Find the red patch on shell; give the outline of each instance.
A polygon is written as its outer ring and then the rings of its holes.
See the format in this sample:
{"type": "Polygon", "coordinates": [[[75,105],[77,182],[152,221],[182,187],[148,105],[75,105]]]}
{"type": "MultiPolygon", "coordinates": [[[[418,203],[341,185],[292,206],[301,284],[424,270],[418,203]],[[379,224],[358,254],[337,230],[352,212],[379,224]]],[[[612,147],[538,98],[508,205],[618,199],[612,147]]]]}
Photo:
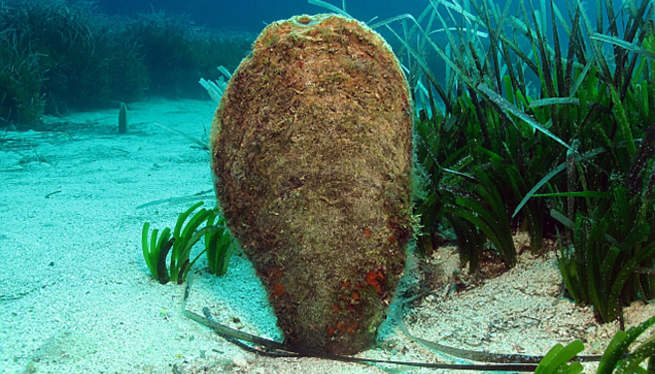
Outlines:
{"type": "Polygon", "coordinates": [[[279,297],[283,295],[285,293],[286,289],[284,285],[280,282],[278,282],[273,285],[273,287],[272,294],[277,297],[279,297]]]}
{"type": "Polygon", "coordinates": [[[371,286],[377,290],[378,294],[382,294],[382,286],[380,282],[385,280],[384,279],[384,275],[380,269],[376,269],[369,272],[366,276],[366,282],[371,286]]]}

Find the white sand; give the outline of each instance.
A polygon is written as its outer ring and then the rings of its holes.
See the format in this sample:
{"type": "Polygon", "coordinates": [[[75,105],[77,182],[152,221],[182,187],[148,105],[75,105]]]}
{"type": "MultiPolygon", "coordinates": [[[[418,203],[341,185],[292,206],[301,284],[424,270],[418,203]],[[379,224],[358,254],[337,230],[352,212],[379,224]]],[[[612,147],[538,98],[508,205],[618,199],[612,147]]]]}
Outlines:
{"type": "MultiPolygon", "coordinates": [[[[139,210],[135,207],[154,200],[191,195],[212,188],[207,152],[182,137],[153,124],[157,122],[201,139],[210,125],[215,105],[208,101],[152,101],[129,105],[130,133],[117,135],[117,110],[73,114],[64,118],[49,118],[47,122],[59,124],[57,132],[0,133],[0,351],[0,372],[9,373],[349,373],[425,372],[429,370],[389,366],[382,367],[314,359],[268,358],[245,352],[182,315],[182,301],[185,285],[161,285],[149,275],[141,254],[141,229],[145,220],[160,228],[174,225],[177,215],[191,204],[159,204],[139,210]]],[[[406,325],[416,336],[463,348],[509,353],[544,354],[553,344],[579,338],[584,340],[588,353],[602,352],[617,324],[596,325],[590,310],[556,298],[560,279],[553,257],[536,259],[523,254],[517,267],[501,276],[443,300],[443,279],[431,281],[437,293],[415,304],[405,316],[406,325]]],[[[280,337],[263,292],[246,258],[233,257],[227,277],[218,278],[208,274],[204,260],[197,262],[189,278],[190,294],[188,308],[198,312],[206,305],[221,321],[241,329],[272,338],[280,337]]],[[[367,357],[434,362],[445,357],[410,341],[389,324],[380,347],[361,354],[367,357]]],[[[439,274],[450,274],[458,261],[453,249],[442,249],[424,266],[439,274]]],[[[655,313],[655,305],[634,304],[626,310],[627,324],[635,325],[655,313]]],[[[209,205],[216,203],[210,196],[204,200],[209,205]]]]}

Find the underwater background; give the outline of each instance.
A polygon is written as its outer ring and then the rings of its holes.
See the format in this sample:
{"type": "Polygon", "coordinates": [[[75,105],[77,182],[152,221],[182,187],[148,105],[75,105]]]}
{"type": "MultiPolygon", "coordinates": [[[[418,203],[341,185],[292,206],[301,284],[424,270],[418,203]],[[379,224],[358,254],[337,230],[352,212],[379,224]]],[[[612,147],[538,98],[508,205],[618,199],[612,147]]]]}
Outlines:
{"type": "MultiPolygon", "coordinates": [[[[139,13],[146,13],[153,10],[158,11],[165,11],[172,14],[187,14],[197,25],[220,29],[230,29],[253,32],[260,32],[263,25],[277,20],[286,19],[293,15],[308,14],[316,14],[317,7],[301,0],[271,1],[249,1],[236,4],[231,1],[211,1],[207,0],[193,1],[181,1],[171,0],[154,2],[121,0],[109,1],[105,0],[97,3],[100,10],[110,15],[120,15],[133,16],[139,13]]],[[[364,21],[376,16],[381,19],[385,19],[407,13],[417,16],[425,9],[426,2],[422,0],[394,1],[383,0],[379,1],[371,0],[364,0],[354,1],[347,1],[347,11],[352,15],[364,21]]],[[[566,2],[562,0],[558,0],[554,3],[564,10],[566,2]]],[[[613,0],[615,7],[619,7],[622,2],[618,0],[613,0]]],[[[506,1],[500,1],[495,3],[503,7],[506,1]]],[[[590,14],[593,18],[593,7],[589,6],[590,14]]],[[[332,3],[340,7],[340,2],[336,1],[332,3]]]]}
{"type": "MultiPolygon", "coordinates": [[[[1,24],[3,31],[0,35],[0,76],[4,81],[0,103],[0,124],[11,122],[20,127],[31,127],[38,124],[41,114],[63,114],[70,108],[81,109],[115,103],[136,101],[148,95],[198,98],[207,96],[197,83],[198,78],[217,79],[222,76],[215,68],[222,65],[232,72],[249,51],[250,45],[267,24],[296,15],[326,11],[316,5],[301,1],[239,3],[199,1],[195,2],[164,1],[153,3],[128,2],[42,1],[24,1],[4,0],[1,24]]],[[[401,4],[393,2],[354,1],[347,4],[347,13],[360,20],[371,24],[402,15],[411,15],[416,18],[424,11],[426,2],[417,0],[401,4]]],[[[426,67],[436,72],[447,70],[447,66],[432,50],[425,49],[426,67]]],[[[402,50],[402,44],[384,27],[377,27],[376,31],[380,32],[395,50],[402,50]]],[[[447,38],[437,34],[432,41],[441,48],[446,48],[447,38]]],[[[510,2],[507,11],[519,15],[522,11],[517,2],[510,2]]],[[[584,5],[590,20],[596,17],[595,6],[584,5]]],[[[539,88],[538,76],[526,76],[527,80],[539,88]]],[[[468,22],[462,15],[447,23],[468,22]]],[[[567,3],[554,1],[554,5],[566,10],[567,3]]],[[[610,4],[621,10],[621,1],[614,0],[610,4]]],[[[544,36],[553,38],[551,28],[546,28],[544,36]]],[[[567,48],[567,38],[561,37],[562,48],[567,48]]],[[[435,74],[436,79],[442,82],[446,74],[435,74]]],[[[397,31],[400,23],[390,24],[397,31]]],[[[496,2],[496,6],[505,6],[505,2],[496,2]]],[[[462,6],[455,0],[454,6],[462,6]]],[[[606,22],[608,16],[601,13],[606,22]]],[[[489,42],[483,38],[482,45],[489,42]]]]}
{"type": "MultiPolygon", "coordinates": [[[[157,11],[162,10],[172,14],[188,14],[196,25],[220,29],[229,29],[259,33],[264,24],[302,14],[315,14],[318,8],[302,0],[272,1],[257,1],[243,2],[238,4],[228,1],[181,1],[169,0],[154,2],[124,1],[106,1],[98,2],[99,9],[111,15],[124,15],[133,16],[139,13],[146,13],[153,9],[157,11]]],[[[425,5],[423,1],[417,0],[403,2],[363,0],[363,1],[349,1],[347,12],[364,17],[378,16],[383,19],[406,13],[416,14],[421,12],[425,5]]]]}
{"type": "MultiPolygon", "coordinates": [[[[655,181],[655,35],[652,2],[627,0],[507,2],[450,0],[373,1],[332,1],[334,7],[370,25],[385,38],[403,65],[414,100],[414,236],[409,247],[405,273],[374,348],[358,354],[358,358],[449,364],[489,363],[490,357],[451,351],[443,346],[510,356],[527,355],[539,358],[562,343],[562,356],[602,355],[615,339],[613,362],[583,361],[586,373],[654,369],[655,364],[648,353],[629,360],[620,354],[628,350],[647,352],[655,347],[649,326],[655,323],[655,205],[651,196],[655,181]],[[642,326],[626,336],[620,331],[642,326]]],[[[244,350],[190,318],[195,314],[244,332],[283,342],[266,294],[251,264],[232,237],[216,204],[207,147],[213,115],[227,82],[265,25],[297,15],[331,11],[306,1],[0,1],[0,269],[0,373],[333,373],[434,372],[428,368],[369,362],[356,363],[312,357],[268,357],[244,350]]],[[[549,369],[577,373],[580,368],[566,359],[549,369]]]]}

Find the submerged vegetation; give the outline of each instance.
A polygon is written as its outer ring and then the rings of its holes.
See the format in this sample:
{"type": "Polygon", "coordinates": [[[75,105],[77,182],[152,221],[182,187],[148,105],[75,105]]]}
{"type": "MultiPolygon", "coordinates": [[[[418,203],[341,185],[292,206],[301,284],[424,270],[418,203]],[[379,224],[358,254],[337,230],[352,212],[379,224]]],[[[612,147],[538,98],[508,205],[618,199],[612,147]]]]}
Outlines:
{"type": "MultiPolygon", "coordinates": [[[[639,345],[630,353],[629,346],[641,335],[655,323],[655,317],[651,317],[639,325],[632,328],[627,331],[618,331],[608,345],[599,362],[596,374],[629,373],[639,373],[652,372],[655,368],[655,363],[652,355],[655,350],[655,342],[652,338],[639,345]],[[647,370],[640,366],[648,358],[647,370]]],[[[540,362],[534,372],[538,374],[577,374],[582,373],[584,369],[581,363],[574,358],[585,348],[581,340],[574,340],[566,346],[559,344],[550,349],[540,362]]]]}
{"type": "MultiPolygon", "coordinates": [[[[652,199],[655,176],[655,101],[655,29],[653,25],[654,6],[648,1],[627,1],[617,10],[611,0],[597,0],[593,21],[580,1],[569,1],[563,10],[550,0],[540,0],[536,6],[529,1],[507,1],[502,7],[492,0],[456,2],[433,0],[419,16],[403,15],[369,26],[394,35],[400,46],[396,51],[407,73],[417,106],[415,132],[417,161],[414,168],[424,187],[416,192],[415,207],[422,226],[417,248],[422,255],[430,255],[436,246],[435,239],[454,231],[462,264],[468,263],[472,272],[478,271],[483,252],[495,253],[509,268],[515,264],[517,253],[512,236],[522,230],[529,234],[532,253],[544,252],[544,239],[555,239],[559,249],[559,265],[568,295],[581,304],[592,305],[597,318],[605,323],[621,315],[621,306],[636,300],[646,300],[655,297],[655,206],[652,199]],[[443,63],[445,75],[431,69],[430,56],[437,56],[443,63]]],[[[318,0],[309,0],[316,5],[328,6],[318,0]]]]}
{"type": "Polygon", "coordinates": [[[231,233],[227,228],[223,217],[219,215],[216,209],[209,210],[202,208],[203,202],[198,202],[179,215],[175,226],[173,230],[167,227],[160,231],[156,228],[150,233],[150,222],[144,223],[142,231],[142,248],[145,261],[152,276],[162,284],[173,281],[179,284],[183,284],[190,270],[197,260],[206,252],[210,272],[218,276],[226,274],[229,261],[233,251],[234,242],[231,233]],[[204,238],[204,249],[191,260],[191,252],[195,245],[204,238]]]}
{"type": "Polygon", "coordinates": [[[42,0],[34,0],[14,5],[4,3],[0,10],[0,101],[0,128],[13,124],[20,129],[37,128],[44,113],[60,115],[72,108],[81,108],[135,101],[147,94],[153,94],[177,97],[201,97],[204,93],[197,83],[201,77],[218,79],[220,74],[214,66],[224,65],[234,69],[250,48],[251,37],[240,34],[227,34],[196,27],[185,17],[154,13],[141,15],[134,19],[122,17],[109,17],[98,12],[92,4],[87,2],[54,2],[42,0]]]}

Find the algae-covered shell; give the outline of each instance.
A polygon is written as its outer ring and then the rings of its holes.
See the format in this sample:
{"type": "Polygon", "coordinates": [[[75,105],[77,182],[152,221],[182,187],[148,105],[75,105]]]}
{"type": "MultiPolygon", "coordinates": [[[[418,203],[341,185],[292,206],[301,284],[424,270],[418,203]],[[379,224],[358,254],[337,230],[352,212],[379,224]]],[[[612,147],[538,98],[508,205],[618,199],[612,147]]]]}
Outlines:
{"type": "Polygon", "coordinates": [[[412,154],[412,111],[409,91],[398,61],[380,36],[358,21],[334,15],[297,16],[269,25],[254,42],[252,52],[240,65],[230,80],[214,118],[211,137],[212,168],[215,178],[217,196],[230,227],[258,272],[289,344],[339,353],[355,353],[371,346],[404,267],[406,243],[411,235],[410,178],[412,154]]]}

